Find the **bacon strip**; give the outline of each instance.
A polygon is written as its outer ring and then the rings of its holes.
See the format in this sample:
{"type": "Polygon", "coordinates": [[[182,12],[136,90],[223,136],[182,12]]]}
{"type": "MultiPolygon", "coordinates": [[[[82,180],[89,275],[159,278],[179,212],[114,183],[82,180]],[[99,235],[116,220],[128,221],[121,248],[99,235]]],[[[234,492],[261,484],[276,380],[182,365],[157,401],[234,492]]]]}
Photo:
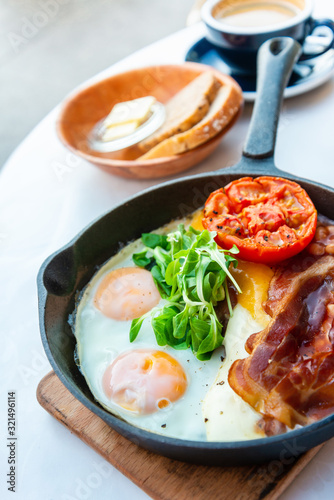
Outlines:
{"type": "Polygon", "coordinates": [[[266,417],[271,417],[292,428],[297,424],[303,425],[323,418],[334,411],[334,257],[328,256],[321,258],[301,272],[293,271],[285,274],[285,278],[278,287],[276,277],[276,291],[280,290],[276,302],[272,296],[271,304],[267,309],[273,316],[269,324],[263,331],[251,336],[246,343],[246,350],[251,354],[248,358],[235,361],[229,372],[229,382],[234,391],[253,407],[266,417]]]}

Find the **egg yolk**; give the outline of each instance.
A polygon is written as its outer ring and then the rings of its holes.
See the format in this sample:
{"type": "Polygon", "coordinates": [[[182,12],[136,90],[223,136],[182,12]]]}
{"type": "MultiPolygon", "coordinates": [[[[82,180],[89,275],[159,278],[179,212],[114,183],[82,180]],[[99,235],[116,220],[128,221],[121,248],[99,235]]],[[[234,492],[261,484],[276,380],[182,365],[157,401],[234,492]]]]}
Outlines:
{"type": "Polygon", "coordinates": [[[149,311],[159,303],[161,297],[150,272],[144,269],[132,267],[115,269],[107,274],[101,282],[95,295],[94,304],[104,315],[113,319],[123,321],[131,320],[139,317],[149,311]]]}
{"type": "Polygon", "coordinates": [[[204,214],[203,209],[196,211],[193,216],[190,224],[193,228],[197,230],[202,231],[204,230],[204,228],[202,224],[202,220],[204,216],[204,214]]]}
{"type": "Polygon", "coordinates": [[[185,392],[187,385],[187,380],[185,372],[177,360],[165,352],[154,350],[137,350],[124,353],[119,356],[109,365],[104,374],[102,383],[104,392],[109,399],[123,408],[139,414],[149,414],[168,407],[172,403],[179,399],[185,392]]]}
{"type": "Polygon", "coordinates": [[[230,270],[236,280],[242,291],[242,293],[238,295],[238,303],[243,307],[248,310],[252,317],[263,326],[266,326],[270,318],[264,311],[261,304],[266,300],[270,281],[273,276],[274,272],[269,266],[262,264],[238,260],[238,265],[235,269],[231,267],[230,270]]]}

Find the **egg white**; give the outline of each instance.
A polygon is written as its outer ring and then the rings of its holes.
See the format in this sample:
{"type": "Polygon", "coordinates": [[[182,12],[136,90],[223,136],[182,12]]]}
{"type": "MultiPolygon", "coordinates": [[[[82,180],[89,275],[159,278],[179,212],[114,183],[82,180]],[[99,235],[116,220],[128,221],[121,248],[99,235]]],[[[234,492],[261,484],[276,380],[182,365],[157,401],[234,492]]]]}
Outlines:
{"type": "Polygon", "coordinates": [[[262,330],[263,326],[254,320],[249,312],[238,303],[233,311],[233,315],[229,321],[225,336],[224,344],[226,351],[226,356],[218,371],[216,379],[214,383],[210,388],[204,400],[202,408],[203,416],[206,426],[207,437],[208,441],[234,441],[254,439],[259,438],[264,436],[264,432],[258,428],[257,423],[262,416],[232,390],[228,382],[228,373],[231,366],[236,359],[242,359],[248,356],[244,346],[247,339],[251,334],[256,333],[262,330]]]}

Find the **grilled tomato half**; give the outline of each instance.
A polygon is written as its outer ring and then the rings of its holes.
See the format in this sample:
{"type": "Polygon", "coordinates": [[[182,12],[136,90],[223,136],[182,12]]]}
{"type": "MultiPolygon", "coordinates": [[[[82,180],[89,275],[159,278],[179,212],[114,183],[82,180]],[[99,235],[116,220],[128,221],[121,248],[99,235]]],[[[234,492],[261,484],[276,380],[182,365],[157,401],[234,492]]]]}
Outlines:
{"type": "Polygon", "coordinates": [[[232,182],[226,186],[211,193],[205,204],[204,212],[203,225],[206,229],[217,232],[216,241],[222,248],[229,249],[235,244],[239,249],[239,257],[245,260],[270,264],[279,262],[295,255],[302,251],[312,240],[316,230],[317,220],[317,212],[310,198],[304,189],[298,184],[292,181],[277,177],[264,176],[256,178],[246,177],[232,182]]]}

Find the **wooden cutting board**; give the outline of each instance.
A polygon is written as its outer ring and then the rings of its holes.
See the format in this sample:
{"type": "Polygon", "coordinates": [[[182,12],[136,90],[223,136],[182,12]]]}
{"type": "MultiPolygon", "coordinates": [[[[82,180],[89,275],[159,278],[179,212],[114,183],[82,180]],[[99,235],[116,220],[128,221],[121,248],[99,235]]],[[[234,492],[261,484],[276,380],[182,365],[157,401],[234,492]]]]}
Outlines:
{"type": "Polygon", "coordinates": [[[275,461],[265,465],[234,467],[214,467],[193,465],[166,458],[145,450],[132,443],[113,430],[98,417],[83,405],[68,391],[55,374],[51,372],[41,380],[37,390],[37,398],[42,407],[97,452],[111,464],[141,488],[151,497],[158,500],[207,500],[211,499],[226,500],[232,498],[236,500],[272,500],[277,499],[298,474],[316,454],[322,446],[320,446],[295,459],[293,463],[285,464],[275,461]]]}

